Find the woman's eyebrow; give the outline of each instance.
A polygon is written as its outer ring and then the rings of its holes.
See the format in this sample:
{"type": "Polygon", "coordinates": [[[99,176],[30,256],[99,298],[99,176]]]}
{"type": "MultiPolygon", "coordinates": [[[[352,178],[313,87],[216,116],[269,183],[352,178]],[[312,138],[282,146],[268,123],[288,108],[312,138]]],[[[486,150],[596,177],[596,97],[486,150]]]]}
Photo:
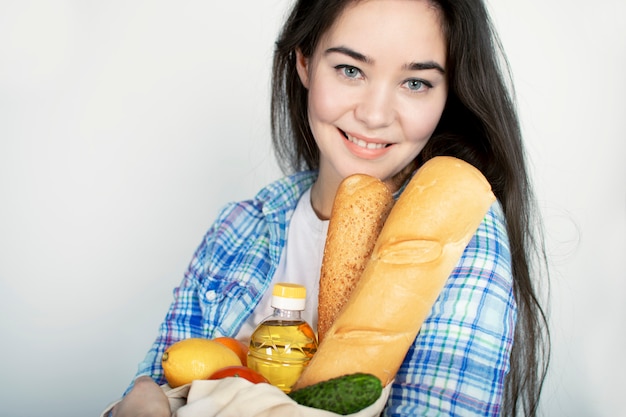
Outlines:
{"type": "MultiPolygon", "coordinates": [[[[368,63],[369,64],[373,63],[372,59],[361,53],[344,46],[337,47],[332,47],[325,50],[325,54],[337,53],[341,54],[346,55],[360,62],[368,63]]],[[[429,61],[425,62],[412,62],[404,65],[404,69],[413,71],[422,70],[436,70],[442,74],[445,74],[445,70],[441,65],[434,61],[429,61]]]]}
{"type": "Polygon", "coordinates": [[[406,70],[436,70],[442,74],[445,74],[445,70],[441,65],[434,61],[429,61],[425,62],[415,62],[405,65],[406,70]]]}
{"type": "Polygon", "coordinates": [[[346,55],[358,61],[366,63],[371,63],[372,61],[370,58],[360,53],[349,48],[342,46],[334,47],[328,48],[325,52],[326,55],[332,53],[338,53],[346,55]]]}

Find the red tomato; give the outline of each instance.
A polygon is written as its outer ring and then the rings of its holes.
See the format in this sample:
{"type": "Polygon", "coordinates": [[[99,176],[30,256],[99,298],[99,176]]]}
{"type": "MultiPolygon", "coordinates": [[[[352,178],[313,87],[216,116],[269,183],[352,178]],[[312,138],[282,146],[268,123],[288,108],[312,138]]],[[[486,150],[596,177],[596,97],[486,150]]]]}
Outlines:
{"type": "Polygon", "coordinates": [[[207,379],[212,380],[222,379],[228,377],[240,377],[245,379],[253,383],[270,383],[264,376],[257,372],[245,366],[230,366],[223,368],[219,369],[207,379]]]}

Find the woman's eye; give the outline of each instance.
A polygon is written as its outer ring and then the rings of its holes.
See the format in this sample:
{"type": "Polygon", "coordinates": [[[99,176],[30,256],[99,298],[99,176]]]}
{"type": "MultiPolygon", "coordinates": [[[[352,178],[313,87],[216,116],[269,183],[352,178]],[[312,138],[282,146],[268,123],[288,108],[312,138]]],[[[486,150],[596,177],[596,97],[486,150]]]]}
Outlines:
{"type": "Polygon", "coordinates": [[[353,66],[345,65],[341,65],[336,68],[341,72],[341,74],[346,77],[353,79],[358,78],[361,74],[359,69],[353,66]]]}
{"type": "Polygon", "coordinates": [[[433,86],[429,83],[423,80],[416,79],[413,79],[406,81],[407,88],[412,91],[421,91],[432,87],[433,86]]]}

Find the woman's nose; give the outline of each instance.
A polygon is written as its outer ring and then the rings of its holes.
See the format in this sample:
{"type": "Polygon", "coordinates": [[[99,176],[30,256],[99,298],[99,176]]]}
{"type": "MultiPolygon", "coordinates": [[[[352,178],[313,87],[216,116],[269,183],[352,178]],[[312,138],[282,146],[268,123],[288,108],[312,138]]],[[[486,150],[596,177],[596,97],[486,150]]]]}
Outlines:
{"type": "Polygon", "coordinates": [[[355,118],[369,128],[372,129],[388,126],[393,122],[396,113],[394,108],[392,92],[385,87],[372,85],[365,89],[356,104],[355,109],[355,118]]]}

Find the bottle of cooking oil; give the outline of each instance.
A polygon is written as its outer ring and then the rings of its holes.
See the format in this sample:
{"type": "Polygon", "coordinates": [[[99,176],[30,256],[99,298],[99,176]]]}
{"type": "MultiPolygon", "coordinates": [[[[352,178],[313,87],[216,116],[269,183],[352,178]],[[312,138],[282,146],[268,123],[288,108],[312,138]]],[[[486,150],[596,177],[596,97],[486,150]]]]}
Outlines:
{"type": "Polygon", "coordinates": [[[302,371],[317,350],[317,338],[312,328],[301,316],[301,312],[305,309],[306,287],[297,284],[285,283],[276,283],[273,289],[271,306],[275,309],[273,314],[262,321],[255,330],[251,337],[248,356],[248,367],[262,374],[273,385],[288,393],[299,377],[302,371]]]}

